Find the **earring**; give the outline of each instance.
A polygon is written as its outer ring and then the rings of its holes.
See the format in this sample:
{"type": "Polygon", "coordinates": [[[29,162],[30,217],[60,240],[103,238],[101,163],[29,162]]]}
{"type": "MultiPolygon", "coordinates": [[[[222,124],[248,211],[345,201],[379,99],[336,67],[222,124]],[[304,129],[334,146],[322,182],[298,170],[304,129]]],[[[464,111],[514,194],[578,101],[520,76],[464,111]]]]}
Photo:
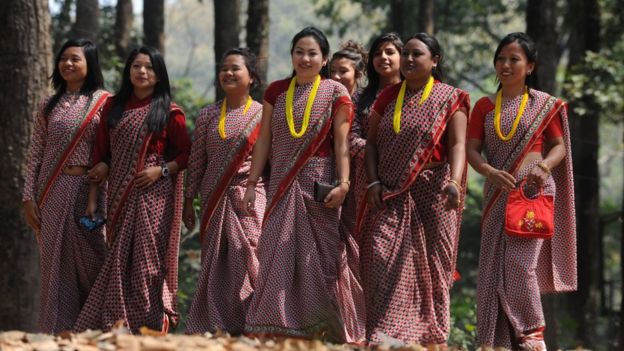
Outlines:
{"type": "Polygon", "coordinates": [[[528,71],[527,75],[530,76],[532,73],[532,71],[528,71]]]}

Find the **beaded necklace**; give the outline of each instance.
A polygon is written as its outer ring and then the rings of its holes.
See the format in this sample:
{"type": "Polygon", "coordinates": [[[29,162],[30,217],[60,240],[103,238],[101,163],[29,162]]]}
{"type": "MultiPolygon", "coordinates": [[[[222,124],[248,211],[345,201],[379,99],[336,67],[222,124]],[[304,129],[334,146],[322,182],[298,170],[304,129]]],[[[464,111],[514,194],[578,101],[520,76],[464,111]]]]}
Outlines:
{"type": "Polygon", "coordinates": [[[287,92],[285,105],[286,119],[290,133],[293,138],[299,138],[304,135],[308,127],[312,106],[316,96],[321,79],[320,75],[317,75],[312,87],[310,94],[308,97],[304,113],[301,129],[299,132],[296,132],[294,124],[293,107],[294,94],[296,82],[296,77],[292,78],[287,92]]]}
{"type": "Polygon", "coordinates": [[[502,95],[502,89],[497,92],[495,104],[494,123],[495,132],[500,140],[506,142],[512,139],[516,132],[521,118],[524,112],[528,99],[528,90],[525,86],[525,90],[523,94],[519,110],[518,110],[510,131],[508,135],[503,135],[501,128],[501,117],[502,95]]]}
{"type": "MultiPolygon", "coordinates": [[[[222,104],[221,103],[220,116],[218,126],[218,131],[220,136],[222,140],[225,140],[227,136],[225,130],[225,123],[227,107],[227,100],[228,99],[224,98],[222,104]]],[[[245,107],[243,111],[243,116],[245,116],[250,107],[252,103],[252,99],[249,95],[245,106],[245,107]]]]}
{"type": "MultiPolygon", "coordinates": [[[[401,113],[405,94],[408,81],[404,80],[399,91],[395,105],[393,116],[393,128],[396,134],[400,134],[401,122],[401,113]]],[[[434,83],[434,79],[433,76],[430,76],[425,86],[421,97],[419,103],[419,107],[426,101],[430,94],[434,83]]]]}

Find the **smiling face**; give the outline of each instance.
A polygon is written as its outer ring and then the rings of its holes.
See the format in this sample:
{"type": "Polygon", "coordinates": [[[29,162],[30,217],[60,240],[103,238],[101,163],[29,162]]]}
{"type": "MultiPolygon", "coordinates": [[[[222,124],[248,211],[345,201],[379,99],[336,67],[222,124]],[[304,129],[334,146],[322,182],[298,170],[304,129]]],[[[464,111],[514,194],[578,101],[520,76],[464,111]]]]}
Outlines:
{"type": "Polygon", "coordinates": [[[139,52],[131,64],[130,73],[130,81],[134,88],[135,92],[152,93],[158,81],[158,78],[153,68],[150,56],[139,52]]]}
{"type": "Polygon", "coordinates": [[[356,73],[353,61],[347,58],[342,58],[334,59],[331,63],[330,67],[332,79],[341,83],[346,87],[349,93],[353,93],[357,82],[356,73]]]}
{"type": "Polygon", "coordinates": [[[373,66],[375,70],[380,76],[385,77],[393,77],[399,75],[399,71],[400,53],[397,47],[391,42],[387,40],[387,42],[382,43],[374,53],[373,60],[373,66]]]}
{"type": "Polygon", "coordinates": [[[219,83],[222,89],[228,94],[232,93],[235,94],[248,94],[251,84],[252,86],[253,81],[245,63],[245,59],[240,55],[232,54],[234,55],[228,55],[222,62],[219,73],[219,83]]]}
{"type": "Polygon", "coordinates": [[[526,76],[534,70],[535,63],[529,61],[524,49],[516,42],[512,42],[502,48],[495,59],[495,68],[498,79],[503,86],[519,86],[524,85],[526,76]]]}
{"type": "Polygon", "coordinates": [[[327,58],[323,56],[320,46],[312,36],[305,36],[297,41],[293,49],[291,56],[292,64],[299,82],[308,82],[314,80],[320,72],[322,67],[327,63],[327,58]]]}
{"type": "Polygon", "coordinates": [[[428,79],[431,74],[433,68],[438,62],[438,57],[433,57],[431,52],[425,43],[417,39],[410,39],[405,45],[401,53],[401,58],[400,62],[401,72],[407,81],[419,81],[428,79]]]}
{"type": "Polygon", "coordinates": [[[66,81],[68,90],[74,91],[78,91],[84,82],[87,76],[87,62],[84,53],[83,48],[75,46],[77,47],[69,47],[63,51],[58,62],[58,67],[61,77],[66,81]]]}

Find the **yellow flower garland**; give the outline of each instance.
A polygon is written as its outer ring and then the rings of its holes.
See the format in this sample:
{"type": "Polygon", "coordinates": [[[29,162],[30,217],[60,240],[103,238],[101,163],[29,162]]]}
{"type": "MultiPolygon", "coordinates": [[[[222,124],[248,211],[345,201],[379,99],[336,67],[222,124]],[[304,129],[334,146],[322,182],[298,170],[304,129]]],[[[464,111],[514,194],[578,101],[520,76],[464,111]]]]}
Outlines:
{"type": "MultiPolygon", "coordinates": [[[[222,140],[225,140],[227,136],[225,130],[225,123],[227,107],[227,100],[225,97],[221,105],[221,110],[218,126],[218,131],[220,136],[222,140]]],[[[252,103],[252,99],[249,95],[245,107],[243,111],[243,116],[246,115],[246,114],[250,107],[252,103]]]]}
{"type": "MultiPolygon", "coordinates": [[[[404,80],[399,91],[395,105],[393,116],[393,128],[396,134],[400,134],[401,120],[401,113],[407,84],[406,80],[404,80]]],[[[434,79],[433,76],[430,76],[425,86],[421,97],[419,103],[419,107],[426,101],[430,94],[434,83],[434,79]]]]}
{"type": "Polygon", "coordinates": [[[525,87],[521,102],[520,107],[515,118],[513,122],[512,127],[508,135],[503,135],[501,128],[501,117],[502,95],[502,89],[497,92],[495,104],[494,123],[495,132],[500,140],[506,142],[512,139],[516,132],[521,118],[524,112],[528,99],[528,88],[525,87]]]}
{"type": "Polygon", "coordinates": [[[296,85],[296,77],[292,77],[289,87],[287,91],[285,107],[286,111],[286,120],[291,134],[294,138],[298,138],[302,137],[305,133],[308,126],[311,113],[312,106],[316,96],[318,88],[320,84],[321,78],[318,74],[315,80],[311,91],[308,97],[304,113],[301,129],[299,132],[296,132],[294,124],[293,105],[295,85],[296,85]]]}

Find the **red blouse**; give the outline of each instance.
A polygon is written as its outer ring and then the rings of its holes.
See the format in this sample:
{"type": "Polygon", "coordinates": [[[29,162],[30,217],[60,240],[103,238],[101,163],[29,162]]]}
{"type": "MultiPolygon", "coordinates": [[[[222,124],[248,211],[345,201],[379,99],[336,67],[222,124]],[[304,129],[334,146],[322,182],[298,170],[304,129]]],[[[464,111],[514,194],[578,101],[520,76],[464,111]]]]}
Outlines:
{"type": "MultiPolygon", "coordinates": [[[[495,106],[489,97],[483,97],[476,102],[471,115],[467,133],[467,138],[477,139],[483,141],[485,132],[484,131],[485,116],[491,111],[495,109],[495,106]]],[[[529,152],[542,152],[544,140],[548,139],[548,140],[563,136],[563,134],[560,117],[556,116],[547,126],[542,137],[537,139],[529,152]]]]}
{"type": "MultiPolygon", "coordinates": [[[[179,170],[185,169],[187,165],[191,146],[191,141],[186,126],[184,113],[178,109],[170,112],[170,117],[168,123],[162,131],[154,133],[147,148],[147,153],[155,153],[163,155],[169,143],[173,146],[175,153],[173,160],[177,163],[179,170]]],[[[108,163],[110,159],[110,141],[109,130],[107,121],[112,105],[113,100],[111,97],[103,107],[102,118],[96,136],[95,143],[92,155],[92,160],[94,165],[102,161],[108,163]]],[[[143,107],[151,103],[151,96],[140,100],[133,93],[124,107],[124,110],[139,108],[143,107]]]]}
{"type": "MultiPolygon", "coordinates": [[[[396,100],[402,83],[398,83],[387,87],[383,90],[375,101],[372,108],[379,116],[384,116],[385,111],[389,104],[396,100]]],[[[434,147],[430,162],[444,162],[446,159],[446,153],[447,135],[446,130],[438,142],[434,147]]],[[[394,110],[394,103],[390,107],[394,110]]]]}
{"type": "MultiPolygon", "coordinates": [[[[291,78],[276,81],[269,85],[264,95],[264,100],[273,106],[275,105],[279,96],[286,93],[290,84],[291,78]]],[[[328,136],[319,147],[319,148],[314,156],[324,157],[328,156],[332,154],[333,146],[333,132],[330,131],[328,136]]],[[[351,119],[353,115],[351,112],[348,117],[351,119]]],[[[348,122],[351,123],[351,120],[348,122]]]]}

